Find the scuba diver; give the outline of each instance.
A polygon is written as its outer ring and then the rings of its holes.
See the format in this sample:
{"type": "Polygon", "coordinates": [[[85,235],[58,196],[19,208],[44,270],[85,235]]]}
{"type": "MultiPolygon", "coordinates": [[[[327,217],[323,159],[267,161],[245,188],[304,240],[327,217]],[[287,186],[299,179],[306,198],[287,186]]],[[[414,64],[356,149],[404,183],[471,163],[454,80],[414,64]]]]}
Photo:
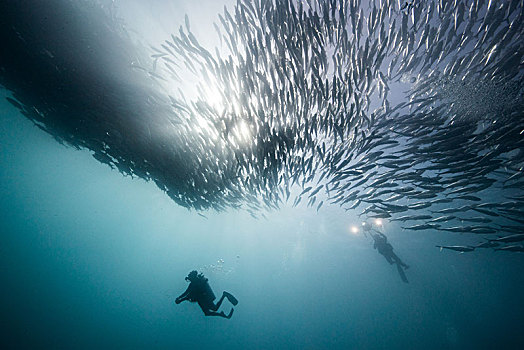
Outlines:
{"type": "Polygon", "coordinates": [[[381,232],[372,227],[370,223],[363,223],[364,232],[366,232],[370,234],[374,241],[374,248],[382,255],[383,255],[390,264],[396,264],[398,272],[403,282],[408,283],[404,270],[410,267],[402,261],[393,251],[392,245],[387,241],[387,237],[381,232]]]}
{"type": "Polygon", "coordinates": [[[199,275],[197,271],[193,270],[188,275],[185,280],[191,283],[183,294],[176,298],[175,303],[178,304],[186,300],[193,302],[197,302],[206,316],[218,316],[230,319],[233,314],[234,310],[233,307],[228,315],[223,312],[217,312],[225,297],[235,306],[238,304],[238,300],[231,294],[225,291],[219,301],[215,305],[214,301],[216,298],[207,280],[201,272],[199,275]]]}

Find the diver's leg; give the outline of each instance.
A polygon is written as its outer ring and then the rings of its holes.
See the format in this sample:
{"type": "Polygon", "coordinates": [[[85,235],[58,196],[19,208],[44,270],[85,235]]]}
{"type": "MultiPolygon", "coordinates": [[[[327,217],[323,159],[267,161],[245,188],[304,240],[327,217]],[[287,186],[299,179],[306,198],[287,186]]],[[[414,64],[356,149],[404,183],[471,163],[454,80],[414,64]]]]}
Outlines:
{"type": "Polygon", "coordinates": [[[233,307],[228,315],[226,315],[223,311],[219,312],[208,310],[203,309],[205,316],[217,316],[229,319],[230,318],[232,317],[234,311],[233,307]]]}
{"type": "Polygon", "coordinates": [[[226,296],[226,295],[223,294],[222,296],[216,304],[210,303],[213,304],[210,308],[212,311],[217,311],[221,305],[223,301],[226,296]]]}
{"type": "Polygon", "coordinates": [[[213,310],[214,306],[209,305],[209,303],[198,301],[198,303],[200,307],[205,315],[206,316],[215,316],[226,317],[226,315],[222,312],[216,312],[216,310],[213,310]]]}
{"type": "Polygon", "coordinates": [[[230,302],[235,306],[238,304],[238,301],[233,295],[226,291],[224,291],[223,294],[226,298],[227,297],[230,302]]]}
{"type": "Polygon", "coordinates": [[[394,262],[391,256],[389,255],[384,254],[384,256],[386,259],[390,264],[394,264],[394,262]]]}
{"type": "Polygon", "coordinates": [[[217,312],[209,310],[204,310],[205,317],[206,316],[219,316],[221,317],[228,318],[230,317],[226,316],[224,312],[217,312]]]}
{"type": "Polygon", "coordinates": [[[391,253],[393,254],[393,258],[397,264],[407,269],[408,268],[410,267],[402,261],[395,253],[391,253]]]}
{"type": "Polygon", "coordinates": [[[407,276],[406,276],[404,271],[400,265],[399,264],[395,264],[397,265],[397,269],[400,276],[403,281],[403,282],[408,283],[409,283],[407,279],[407,276]]]}

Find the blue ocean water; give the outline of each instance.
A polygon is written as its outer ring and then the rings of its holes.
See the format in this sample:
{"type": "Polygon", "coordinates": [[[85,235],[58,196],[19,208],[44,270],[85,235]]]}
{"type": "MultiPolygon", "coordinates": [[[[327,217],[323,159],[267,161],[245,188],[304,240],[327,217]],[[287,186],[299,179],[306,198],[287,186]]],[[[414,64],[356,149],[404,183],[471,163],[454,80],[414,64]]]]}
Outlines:
{"type": "MultiPolygon", "coordinates": [[[[136,178],[126,177],[95,160],[87,150],[77,150],[63,146],[36,127],[2,98],[0,106],[0,182],[2,243],[0,247],[0,312],[2,316],[2,348],[56,348],[299,349],[458,349],[522,348],[524,341],[523,325],[524,255],[482,250],[466,254],[438,250],[434,245],[449,242],[477,243],[479,238],[430,231],[408,232],[393,223],[385,223],[384,230],[399,256],[411,267],[407,271],[410,284],[403,283],[394,269],[373,249],[371,239],[361,234],[351,234],[349,227],[361,221],[350,213],[329,206],[320,210],[285,207],[258,220],[241,211],[205,212],[207,219],[176,205],[152,184],[136,178]],[[175,306],[174,299],[188,287],[183,278],[193,269],[204,272],[217,296],[226,289],[240,300],[232,319],[205,317],[197,305],[187,302],[175,306]]],[[[231,305],[224,301],[223,309],[228,313],[231,305]]]]}
{"type": "MultiPolygon", "coordinates": [[[[479,235],[426,230],[418,231],[403,230],[398,222],[385,221],[381,228],[402,260],[410,266],[406,273],[409,283],[403,283],[394,267],[373,249],[373,240],[361,231],[354,233],[351,227],[359,227],[365,218],[335,205],[309,208],[303,203],[294,209],[290,202],[258,219],[241,210],[191,212],[175,203],[152,182],[124,175],[95,159],[91,151],[62,145],[26,118],[5,97],[14,97],[0,86],[0,281],[1,348],[18,349],[117,349],[524,349],[524,254],[481,249],[465,254],[437,249],[435,245],[475,245],[484,241],[479,235]],[[175,304],[174,299],[188,287],[184,277],[195,268],[206,275],[217,297],[226,289],[240,300],[231,320],[204,316],[196,303],[175,304]]],[[[120,3],[119,15],[132,23],[141,38],[156,45],[184,24],[184,13],[189,13],[193,31],[207,47],[217,44],[206,36],[224,3],[152,0],[145,5],[139,2],[120,3]]],[[[392,86],[392,100],[404,98],[404,90],[392,86]]],[[[228,313],[232,305],[225,300],[221,310],[228,313]]],[[[482,197],[498,203],[505,199],[482,197]]]]}

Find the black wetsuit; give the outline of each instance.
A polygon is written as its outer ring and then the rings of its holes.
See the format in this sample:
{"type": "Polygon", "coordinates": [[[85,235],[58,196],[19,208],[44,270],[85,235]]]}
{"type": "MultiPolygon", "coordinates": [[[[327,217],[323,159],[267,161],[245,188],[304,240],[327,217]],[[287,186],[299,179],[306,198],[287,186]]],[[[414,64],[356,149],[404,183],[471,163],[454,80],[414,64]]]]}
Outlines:
{"type": "Polygon", "coordinates": [[[372,237],[374,240],[374,248],[382,255],[383,255],[390,264],[397,264],[397,269],[401,278],[404,282],[409,283],[403,269],[410,267],[404,263],[393,251],[392,245],[387,242],[387,237],[382,233],[377,231],[377,233],[371,233],[372,237]]]}
{"type": "Polygon", "coordinates": [[[192,302],[197,302],[200,307],[206,316],[217,316],[229,318],[233,315],[233,308],[228,316],[223,312],[217,312],[225,297],[234,301],[234,306],[238,301],[230,294],[225,291],[219,301],[215,305],[214,301],[216,298],[208,282],[207,278],[203,277],[196,277],[198,278],[192,279],[186,291],[179,296],[176,300],[177,304],[185,300],[188,300],[192,302]]]}

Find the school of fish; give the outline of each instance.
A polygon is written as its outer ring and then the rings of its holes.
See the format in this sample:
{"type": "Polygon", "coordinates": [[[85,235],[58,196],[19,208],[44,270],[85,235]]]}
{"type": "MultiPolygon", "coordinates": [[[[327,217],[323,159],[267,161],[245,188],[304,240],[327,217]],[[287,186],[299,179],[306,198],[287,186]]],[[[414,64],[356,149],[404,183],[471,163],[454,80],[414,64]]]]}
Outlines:
{"type": "MultiPolygon", "coordinates": [[[[232,9],[225,8],[214,25],[220,41],[215,49],[203,47],[192,32],[188,16],[183,26],[160,44],[151,46],[148,58],[135,53],[129,66],[147,82],[147,99],[132,111],[126,110],[125,117],[93,117],[64,122],[41,104],[37,107],[16,90],[11,101],[41,128],[68,144],[91,149],[95,158],[124,173],[153,181],[178,204],[195,210],[242,208],[259,217],[265,209],[277,209],[285,202],[317,208],[333,204],[358,212],[361,216],[399,221],[407,231],[434,230],[481,235],[490,239],[476,247],[448,246],[438,247],[465,252],[524,240],[524,43],[523,0],[375,1],[345,0],[239,0],[232,9]],[[88,134],[70,129],[68,124],[90,130],[88,134]]],[[[521,245],[496,248],[509,251],[522,251],[521,245]]]]}

